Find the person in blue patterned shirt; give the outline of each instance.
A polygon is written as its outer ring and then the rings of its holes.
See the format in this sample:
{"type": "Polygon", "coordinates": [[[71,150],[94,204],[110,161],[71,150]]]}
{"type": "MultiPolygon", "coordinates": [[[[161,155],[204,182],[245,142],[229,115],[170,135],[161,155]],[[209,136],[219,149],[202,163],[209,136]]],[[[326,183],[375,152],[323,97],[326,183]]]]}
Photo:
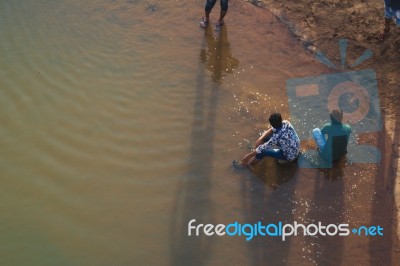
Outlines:
{"type": "Polygon", "coordinates": [[[279,113],[273,113],[269,118],[269,122],[272,127],[263,133],[260,138],[256,141],[255,146],[256,148],[246,155],[241,162],[233,161],[233,165],[237,168],[242,168],[255,165],[261,161],[266,156],[275,158],[279,160],[294,161],[298,157],[300,150],[300,140],[295,130],[289,121],[283,120],[279,113]]]}

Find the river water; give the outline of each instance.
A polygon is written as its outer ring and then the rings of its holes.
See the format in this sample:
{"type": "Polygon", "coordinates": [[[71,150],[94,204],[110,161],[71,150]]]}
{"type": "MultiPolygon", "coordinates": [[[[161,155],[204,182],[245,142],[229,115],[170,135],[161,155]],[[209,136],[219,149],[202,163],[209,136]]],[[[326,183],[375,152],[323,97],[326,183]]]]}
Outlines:
{"type": "MultiPolygon", "coordinates": [[[[257,9],[244,1],[231,1],[226,23],[220,32],[215,32],[212,25],[204,31],[197,26],[203,11],[203,1],[88,0],[50,1],[46,0],[28,1],[0,1],[0,167],[1,181],[0,260],[2,265],[228,265],[291,265],[355,263],[359,265],[375,261],[388,263],[392,262],[391,214],[381,221],[380,208],[374,195],[381,186],[378,173],[386,168],[372,164],[350,165],[344,163],[335,170],[325,171],[278,166],[274,160],[266,160],[257,174],[233,171],[231,161],[242,157],[247,151],[247,142],[252,143],[266,126],[266,120],[271,111],[280,111],[287,119],[289,115],[285,85],[286,79],[328,73],[329,69],[316,62],[298,43],[283,23],[266,10],[257,9]],[[248,242],[242,237],[188,237],[187,222],[194,218],[199,223],[214,223],[298,222],[349,223],[355,225],[372,225],[377,222],[389,229],[388,237],[377,239],[365,237],[332,238],[293,237],[284,242],[276,238],[257,238],[248,242]]],[[[211,25],[216,21],[219,8],[218,2],[211,16],[211,25]]]]}

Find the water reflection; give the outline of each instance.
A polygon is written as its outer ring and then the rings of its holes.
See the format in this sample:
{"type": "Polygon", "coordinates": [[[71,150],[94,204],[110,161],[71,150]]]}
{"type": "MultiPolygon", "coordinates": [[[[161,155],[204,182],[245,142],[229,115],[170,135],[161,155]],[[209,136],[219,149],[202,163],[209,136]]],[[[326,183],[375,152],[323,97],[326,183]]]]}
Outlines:
{"type": "Polygon", "coordinates": [[[237,68],[240,62],[235,58],[232,55],[228,38],[228,32],[227,27],[228,26],[224,25],[219,32],[214,31],[212,27],[207,27],[205,30],[205,38],[207,42],[207,48],[202,48],[200,54],[200,60],[205,63],[207,68],[211,73],[212,80],[218,84],[221,84],[223,79],[224,73],[231,74],[235,68],[237,68]]]}

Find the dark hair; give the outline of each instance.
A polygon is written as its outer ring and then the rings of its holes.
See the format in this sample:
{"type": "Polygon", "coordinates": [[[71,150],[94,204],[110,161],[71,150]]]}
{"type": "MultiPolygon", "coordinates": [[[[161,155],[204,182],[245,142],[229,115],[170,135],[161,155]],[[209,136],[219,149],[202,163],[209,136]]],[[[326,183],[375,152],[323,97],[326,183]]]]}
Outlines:
{"type": "Polygon", "coordinates": [[[276,113],[271,114],[269,118],[269,122],[273,128],[277,129],[282,127],[282,118],[280,113],[274,112],[276,113]]]}
{"type": "Polygon", "coordinates": [[[343,119],[343,111],[340,109],[333,109],[330,114],[331,120],[333,120],[337,122],[341,123],[343,119]]]}

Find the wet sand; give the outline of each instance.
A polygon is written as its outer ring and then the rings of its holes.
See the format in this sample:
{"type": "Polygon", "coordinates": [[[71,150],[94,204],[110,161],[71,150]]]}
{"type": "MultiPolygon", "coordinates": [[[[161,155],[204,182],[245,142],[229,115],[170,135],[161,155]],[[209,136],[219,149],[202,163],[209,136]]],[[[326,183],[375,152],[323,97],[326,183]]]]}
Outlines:
{"type": "MultiPolygon", "coordinates": [[[[289,0],[285,1],[279,0],[245,0],[259,8],[267,10],[272,13],[291,29],[293,35],[304,48],[312,55],[317,51],[323,51],[334,64],[340,64],[340,55],[338,49],[338,39],[348,39],[350,44],[348,51],[349,60],[355,60],[363,51],[370,49],[373,53],[373,57],[363,63],[363,68],[376,70],[382,116],[384,123],[383,136],[378,143],[383,155],[381,179],[376,186],[377,201],[381,202],[381,213],[394,213],[380,218],[393,225],[393,235],[400,239],[400,189],[399,170],[400,164],[399,155],[400,109],[398,105],[400,94],[400,28],[395,26],[392,21],[390,35],[382,42],[376,38],[383,30],[384,25],[383,10],[383,1],[369,0],[344,1],[340,0],[289,0]]],[[[393,257],[398,257],[399,248],[393,248],[393,257]]]]}

